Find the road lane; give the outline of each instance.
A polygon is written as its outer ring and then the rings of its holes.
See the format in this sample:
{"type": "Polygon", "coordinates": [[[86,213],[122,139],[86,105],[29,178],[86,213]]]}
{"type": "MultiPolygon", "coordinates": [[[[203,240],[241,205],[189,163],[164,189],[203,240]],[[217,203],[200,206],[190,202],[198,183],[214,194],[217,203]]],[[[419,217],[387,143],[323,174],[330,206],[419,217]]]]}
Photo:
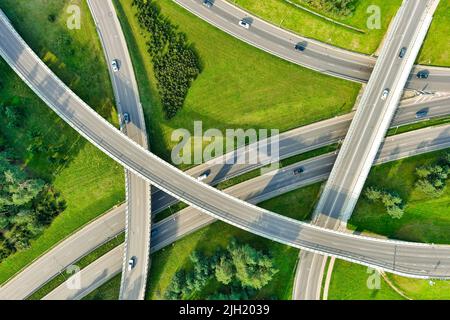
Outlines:
{"type": "MultiPolygon", "coordinates": [[[[335,164],[316,208],[313,223],[319,226],[336,230],[349,219],[359,197],[368,174],[394,114],[411,69],[430,25],[435,10],[439,1],[420,1],[404,0],[391,25],[379,58],[358,106],[354,117],[335,164]],[[405,50],[404,57],[399,57],[400,50],[405,50]]],[[[324,269],[326,264],[327,257],[306,252],[301,252],[294,287],[294,299],[320,299],[320,294],[324,269]]]]}
{"type": "Polygon", "coordinates": [[[235,226],[281,243],[316,252],[333,255],[342,259],[391,271],[400,274],[412,275],[418,277],[449,277],[450,253],[450,246],[435,246],[374,239],[331,231],[287,218],[257,207],[235,198],[200,182],[167,163],[141,147],[120,132],[99,116],[54,75],[32,51],[14,30],[2,14],[0,24],[0,54],[14,70],[57,114],[87,139],[116,161],[166,192],[201,211],[235,226]],[[421,256],[416,262],[406,256],[396,256],[393,264],[395,252],[401,247],[407,254],[414,255],[420,253],[429,257],[421,256]],[[361,244],[356,248],[352,245],[356,242],[361,244]],[[441,264],[435,267],[438,260],[441,264]]]}
{"type": "MultiPolygon", "coordinates": [[[[375,64],[376,58],[335,47],[310,38],[303,37],[294,33],[278,27],[265,21],[225,0],[215,0],[212,8],[207,8],[202,4],[202,0],[172,0],[198,17],[213,25],[219,29],[253,46],[291,62],[328,75],[358,82],[367,82],[375,64]],[[238,26],[238,21],[245,17],[253,22],[248,30],[238,26]],[[305,51],[301,52],[294,50],[294,45],[301,42],[307,44],[305,51]]],[[[431,91],[450,91],[450,68],[445,68],[422,66],[416,66],[412,71],[407,83],[408,89],[431,91]],[[430,70],[430,75],[428,79],[417,79],[417,72],[425,69],[430,70]]]]}
{"type": "MultiPolygon", "coordinates": [[[[139,97],[138,88],[125,38],[111,0],[88,0],[88,5],[95,22],[98,31],[108,64],[114,60],[118,62],[119,70],[115,73],[110,66],[109,70],[116,98],[117,106],[121,121],[121,126],[124,133],[144,148],[148,149],[147,135],[144,116],[139,97]],[[125,112],[129,115],[130,123],[125,123],[124,118],[125,112]]],[[[140,300],[144,298],[149,262],[151,219],[150,184],[145,180],[131,172],[126,170],[126,200],[127,204],[126,217],[125,246],[120,296],[121,300],[140,300]],[[128,262],[132,256],[136,258],[136,265],[132,270],[128,270],[128,262]]]]}

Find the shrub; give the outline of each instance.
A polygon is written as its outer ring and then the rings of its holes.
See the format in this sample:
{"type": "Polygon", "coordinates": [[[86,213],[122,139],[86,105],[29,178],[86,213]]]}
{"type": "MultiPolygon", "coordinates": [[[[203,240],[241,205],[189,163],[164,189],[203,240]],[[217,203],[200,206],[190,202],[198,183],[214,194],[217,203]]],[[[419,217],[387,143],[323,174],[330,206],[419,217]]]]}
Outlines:
{"type": "Polygon", "coordinates": [[[380,201],[384,205],[389,216],[393,218],[399,219],[403,216],[404,212],[404,208],[403,201],[398,195],[386,191],[380,190],[374,187],[368,187],[364,193],[369,200],[373,202],[380,201]]]}
{"type": "Polygon", "coordinates": [[[312,7],[340,17],[346,17],[350,16],[354,13],[355,9],[355,4],[358,0],[302,0],[312,7]]]}
{"type": "Polygon", "coordinates": [[[418,178],[415,185],[416,189],[427,196],[436,198],[442,196],[446,187],[446,183],[450,172],[450,152],[446,152],[434,165],[424,167],[420,167],[416,168],[416,175],[418,178]]]}

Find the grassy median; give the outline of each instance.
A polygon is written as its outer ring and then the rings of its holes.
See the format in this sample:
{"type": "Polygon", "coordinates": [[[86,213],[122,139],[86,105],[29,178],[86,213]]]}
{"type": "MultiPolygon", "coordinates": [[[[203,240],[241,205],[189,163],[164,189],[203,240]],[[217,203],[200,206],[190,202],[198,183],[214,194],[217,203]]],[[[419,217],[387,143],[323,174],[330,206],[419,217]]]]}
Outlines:
{"type": "Polygon", "coordinates": [[[450,66],[450,1],[440,1],[439,5],[435,13],[433,21],[424,43],[423,47],[419,55],[418,62],[427,65],[450,66]]]}
{"type": "Polygon", "coordinates": [[[368,272],[368,268],[366,267],[341,260],[336,260],[334,266],[329,290],[328,299],[331,300],[404,300],[404,298],[388,285],[380,275],[380,288],[375,288],[367,285],[368,278],[373,275],[373,271],[368,272]]]}
{"type": "Polygon", "coordinates": [[[415,169],[420,166],[434,163],[445,151],[437,151],[373,167],[366,182],[366,186],[373,186],[395,192],[406,202],[405,213],[401,219],[394,219],[385,213],[385,209],[377,203],[371,202],[364,197],[360,197],[354,212],[349,222],[349,228],[378,234],[397,239],[410,241],[446,244],[450,243],[450,218],[449,214],[450,192],[448,187],[440,198],[430,198],[415,190],[414,185],[416,180],[415,169]]]}
{"type": "MultiPolygon", "coordinates": [[[[16,130],[7,130],[3,124],[0,128],[7,138],[8,144],[20,158],[30,173],[53,184],[67,202],[67,209],[55,219],[39,238],[32,242],[31,247],[9,257],[0,264],[0,284],[5,281],[70,234],[123,200],[124,196],[123,169],[85,140],[53,113],[14,73],[2,59],[0,65],[3,86],[0,90],[1,102],[22,105],[24,112],[24,123],[16,130]],[[45,142],[51,145],[63,146],[68,159],[62,164],[50,164],[45,156],[39,156],[28,150],[32,142],[28,135],[32,129],[43,133],[45,142]]],[[[85,1],[79,2],[82,10],[81,30],[69,30],[66,26],[66,2],[54,0],[46,1],[24,1],[0,0],[0,6],[20,33],[38,55],[43,58],[56,74],[90,105],[111,122],[117,126],[117,117],[113,103],[113,94],[102,49],[92,20],[85,1]]]]}
{"type": "MultiPolygon", "coordinates": [[[[421,194],[414,190],[415,176],[414,172],[416,167],[434,163],[444,151],[438,151],[374,167],[365,185],[373,185],[397,192],[407,203],[404,216],[398,220],[390,218],[385,212],[385,208],[370,202],[366,198],[361,197],[349,222],[349,228],[381,235],[396,239],[419,242],[450,244],[450,238],[450,219],[449,212],[450,194],[448,187],[443,196],[434,199],[426,198],[421,194]]],[[[397,293],[393,291],[383,279],[381,290],[371,290],[367,288],[366,282],[368,277],[367,268],[354,264],[337,260],[334,268],[329,295],[329,299],[392,299],[403,298],[397,293]]],[[[449,299],[450,281],[433,281],[413,279],[387,274],[388,278],[393,285],[409,298],[414,299],[449,299]]]]}
{"type": "Polygon", "coordinates": [[[386,274],[387,279],[389,280],[390,284],[383,278],[380,279],[381,285],[379,289],[372,289],[367,286],[368,278],[374,273],[366,267],[341,260],[336,260],[330,285],[329,296],[329,300],[403,300],[407,299],[418,300],[446,300],[450,299],[450,281],[436,280],[422,280],[403,277],[391,274],[386,274]]]}

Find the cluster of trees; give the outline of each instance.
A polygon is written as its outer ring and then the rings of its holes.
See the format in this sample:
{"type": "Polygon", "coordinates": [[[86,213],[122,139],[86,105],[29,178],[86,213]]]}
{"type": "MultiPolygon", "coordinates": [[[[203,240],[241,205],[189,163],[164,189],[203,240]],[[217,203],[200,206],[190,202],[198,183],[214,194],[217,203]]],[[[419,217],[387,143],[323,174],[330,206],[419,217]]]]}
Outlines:
{"type": "Polygon", "coordinates": [[[43,133],[39,129],[33,128],[27,131],[26,135],[30,142],[26,150],[33,155],[46,155],[47,161],[52,164],[57,165],[64,165],[68,161],[70,157],[68,152],[66,143],[62,142],[55,144],[49,144],[45,138],[43,133]]]}
{"type": "MultiPolygon", "coordinates": [[[[53,188],[42,180],[30,177],[28,173],[20,165],[11,152],[2,147],[5,143],[0,143],[0,262],[12,253],[29,247],[30,241],[42,233],[45,226],[49,225],[54,218],[66,208],[66,204],[59,193],[55,192],[53,188]]],[[[0,135],[0,142],[6,141],[0,135]]]]}
{"type": "Polygon", "coordinates": [[[415,185],[416,189],[421,192],[430,197],[438,197],[442,196],[446,187],[446,183],[450,173],[450,152],[447,152],[444,156],[439,159],[435,164],[416,168],[416,175],[418,179],[415,185]]]}
{"type": "Polygon", "coordinates": [[[214,256],[207,257],[195,251],[190,257],[193,266],[191,271],[180,270],[176,273],[165,294],[165,298],[175,300],[190,296],[192,293],[200,291],[205,287],[209,280],[214,279],[225,286],[226,293],[218,293],[208,298],[215,299],[237,300],[248,299],[255,294],[256,290],[261,288],[269,283],[278,271],[273,265],[273,260],[266,254],[253,248],[247,244],[238,244],[236,240],[232,239],[226,250],[218,250],[214,256]]]}
{"type": "Polygon", "coordinates": [[[201,71],[199,56],[194,49],[188,42],[184,34],[176,30],[176,27],[165,17],[161,14],[157,5],[151,0],[133,0],[133,4],[138,8],[137,17],[141,27],[149,32],[148,51],[151,55],[155,74],[158,84],[158,88],[165,114],[168,119],[173,118],[182,107],[192,82],[197,78],[201,71]]]}
{"type": "Polygon", "coordinates": [[[379,201],[384,205],[388,214],[393,218],[399,219],[403,216],[404,212],[404,206],[402,198],[397,195],[393,193],[373,187],[368,187],[365,191],[365,195],[367,199],[374,202],[379,201]]]}
{"type": "Polygon", "coordinates": [[[317,9],[317,10],[324,11],[333,15],[343,17],[347,17],[353,14],[355,10],[358,0],[301,0],[306,3],[310,6],[317,9]]]}

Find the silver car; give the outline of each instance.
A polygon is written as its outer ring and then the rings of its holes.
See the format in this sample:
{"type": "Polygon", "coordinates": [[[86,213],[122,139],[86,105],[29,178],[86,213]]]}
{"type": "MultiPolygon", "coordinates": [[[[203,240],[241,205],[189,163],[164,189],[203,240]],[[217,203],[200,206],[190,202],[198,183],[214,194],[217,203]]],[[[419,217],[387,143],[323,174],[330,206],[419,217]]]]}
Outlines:
{"type": "Polygon", "coordinates": [[[111,65],[113,71],[115,72],[119,71],[119,65],[117,59],[113,59],[115,60],[112,60],[111,65]]]}

